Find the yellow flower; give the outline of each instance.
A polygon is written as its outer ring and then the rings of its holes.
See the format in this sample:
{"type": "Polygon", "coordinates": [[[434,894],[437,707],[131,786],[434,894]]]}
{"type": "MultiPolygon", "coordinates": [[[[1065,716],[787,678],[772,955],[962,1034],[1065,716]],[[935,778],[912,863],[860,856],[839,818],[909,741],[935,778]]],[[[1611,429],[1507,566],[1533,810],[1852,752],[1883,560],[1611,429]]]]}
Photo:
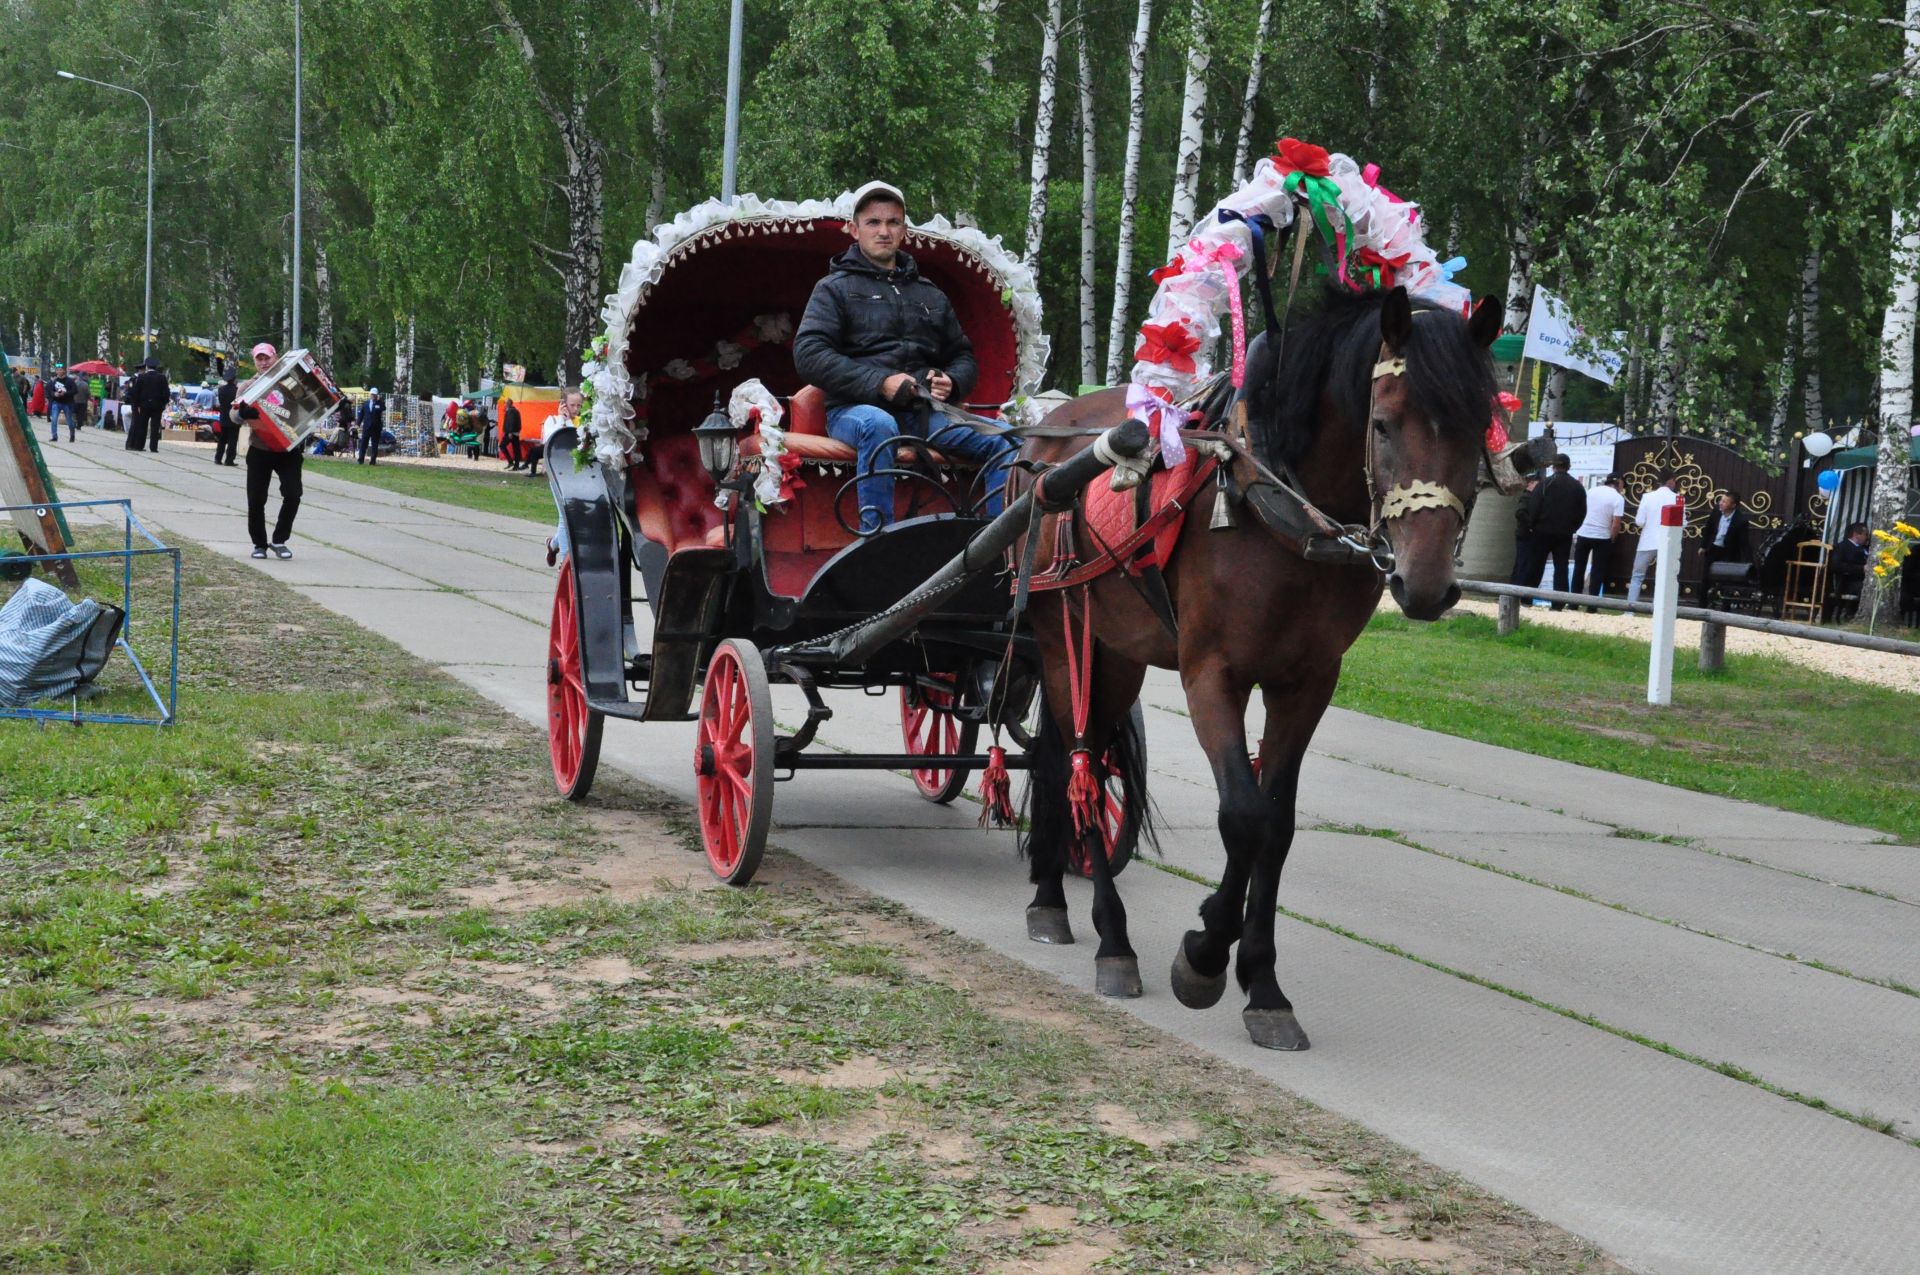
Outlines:
{"type": "Polygon", "coordinates": [[[1897,521],[1894,525],[1896,530],[1907,536],[1920,538],[1920,530],[1909,524],[1902,521],[1897,521]]]}
{"type": "Polygon", "coordinates": [[[1883,566],[1874,566],[1873,571],[1876,576],[1884,578],[1888,573],[1887,568],[1883,566]]]}
{"type": "Polygon", "coordinates": [[[1896,537],[1887,532],[1875,528],[1872,533],[1874,537],[1884,541],[1892,542],[1896,540],[1896,537]]]}

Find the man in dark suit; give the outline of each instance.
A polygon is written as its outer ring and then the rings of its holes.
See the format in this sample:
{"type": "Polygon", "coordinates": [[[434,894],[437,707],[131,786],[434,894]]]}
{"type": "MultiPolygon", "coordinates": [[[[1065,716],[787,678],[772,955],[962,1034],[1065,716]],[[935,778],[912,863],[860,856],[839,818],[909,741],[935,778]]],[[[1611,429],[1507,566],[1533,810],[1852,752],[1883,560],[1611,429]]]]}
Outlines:
{"type": "Polygon", "coordinates": [[[1862,590],[1864,577],[1871,558],[1868,525],[1864,522],[1855,522],[1847,527],[1845,537],[1835,548],[1831,560],[1832,592],[1839,598],[1851,598],[1855,607],[1862,590]]]}
{"type": "MultiPolygon", "coordinates": [[[[1553,564],[1552,589],[1564,592],[1569,590],[1570,580],[1569,572],[1573,536],[1586,518],[1587,501],[1585,487],[1570,475],[1571,459],[1563,452],[1554,458],[1552,475],[1538,489],[1532,530],[1535,544],[1533,562],[1535,572],[1543,570],[1549,558],[1553,564]]],[[[1562,610],[1566,604],[1555,601],[1551,609],[1562,610]]]]}
{"type": "Polygon", "coordinates": [[[1710,514],[1703,530],[1703,553],[1700,597],[1705,603],[1712,581],[1712,567],[1719,562],[1747,563],[1751,561],[1749,542],[1749,520],[1740,506],[1740,493],[1728,489],[1719,495],[1714,511],[1710,514]]]}
{"type": "Polygon", "coordinates": [[[171,388],[157,358],[149,358],[133,382],[129,396],[131,421],[125,445],[126,450],[158,452],[162,415],[170,399],[171,388]]]}

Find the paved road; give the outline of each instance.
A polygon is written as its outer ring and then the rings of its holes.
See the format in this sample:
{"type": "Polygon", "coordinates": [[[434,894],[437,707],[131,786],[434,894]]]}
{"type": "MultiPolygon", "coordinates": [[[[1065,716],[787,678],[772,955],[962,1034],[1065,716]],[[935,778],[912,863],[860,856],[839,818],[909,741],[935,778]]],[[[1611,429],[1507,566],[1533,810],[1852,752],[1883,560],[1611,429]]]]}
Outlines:
{"type": "MultiPolygon", "coordinates": [[[[1181,1010],[1166,988],[1166,961],[1204,891],[1189,879],[1141,865],[1122,878],[1148,993],[1125,1007],[1147,1022],[1367,1125],[1600,1245],[1636,1270],[1682,1273],[1914,1272],[1920,1259],[1920,1149],[1901,1139],[1920,1137],[1920,997],[1892,986],[1920,988],[1920,849],[1888,845],[1874,832],[1632,780],[1337,711],[1325,722],[1303,777],[1299,835],[1283,891],[1282,976],[1315,1043],[1306,1055],[1271,1055],[1246,1043],[1234,995],[1204,1014],[1181,1010]],[[1892,1127],[1893,1138],[1715,1069],[1719,1066],[1892,1127]],[[1390,831],[1412,844],[1328,826],[1390,831]]],[[[293,561],[253,565],[399,643],[532,722],[544,723],[545,628],[554,576],[541,562],[541,528],[331,479],[312,462],[293,561]]],[[[816,771],[778,790],[776,843],[1075,986],[1091,987],[1091,944],[1057,950],[1026,942],[1021,914],[1029,893],[1005,835],[978,831],[969,808],[930,807],[894,776],[816,771]]],[[[175,448],[136,457],[96,434],[49,450],[67,497],[129,496],[144,519],[231,556],[246,558],[239,469],[213,470],[208,452],[175,448]]],[[[1146,690],[1155,795],[1168,819],[1167,862],[1210,878],[1219,866],[1211,786],[1173,678],[1155,675],[1146,690]]],[[[614,724],[606,732],[606,761],[684,797],[691,794],[690,726],[614,724]]],[[[898,748],[894,700],[841,695],[823,741],[845,748],[898,748]]],[[[1073,899],[1076,925],[1090,938],[1085,887],[1073,899]]],[[[797,721],[796,700],[776,694],[776,712],[797,721]]]]}

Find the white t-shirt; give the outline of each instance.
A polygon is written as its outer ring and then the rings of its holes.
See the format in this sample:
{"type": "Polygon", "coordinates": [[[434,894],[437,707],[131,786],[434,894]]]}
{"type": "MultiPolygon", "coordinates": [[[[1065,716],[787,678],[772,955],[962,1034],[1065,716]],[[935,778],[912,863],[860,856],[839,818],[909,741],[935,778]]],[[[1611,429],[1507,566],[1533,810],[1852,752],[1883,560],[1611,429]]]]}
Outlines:
{"type": "Polygon", "coordinates": [[[559,411],[555,411],[543,424],[541,434],[541,440],[543,445],[560,429],[574,426],[574,421],[559,411]]]}
{"type": "Polygon", "coordinates": [[[1625,517],[1625,499],[1622,493],[1610,485],[1602,483],[1588,490],[1585,520],[1576,532],[1577,537],[1600,540],[1612,539],[1613,519],[1625,517]]]}
{"type": "Polygon", "coordinates": [[[1642,496],[1634,518],[1640,525],[1637,551],[1652,552],[1658,549],[1660,531],[1660,510],[1679,501],[1678,493],[1663,486],[1657,486],[1642,496]]]}

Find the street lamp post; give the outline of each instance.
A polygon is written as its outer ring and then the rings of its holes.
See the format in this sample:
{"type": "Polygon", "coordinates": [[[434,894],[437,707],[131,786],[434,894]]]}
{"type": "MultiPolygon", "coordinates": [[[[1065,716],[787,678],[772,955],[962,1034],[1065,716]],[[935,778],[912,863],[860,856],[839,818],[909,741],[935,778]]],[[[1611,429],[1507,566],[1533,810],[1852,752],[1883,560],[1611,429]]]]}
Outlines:
{"type": "Polygon", "coordinates": [[[722,202],[732,204],[736,196],[740,96],[741,90],[744,13],[744,0],[732,0],[730,15],[730,29],[723,143],[722,202]]]}
{"type": "Polygon", "coordinates": [[[55,74],[60,78],[83,82],[133,95],[141,100],[148,113],[147,150],[146,251],[145,258],[145,296],[143,316],[143,362],[150,356],[152,335],[151,312],[153,262],[153,192],[154,170],[153,159],[155,126],[151,104],[144,95],[133,89],[108,83],[59,69],[55,74]]]}
{"type": "Polygon", "coordinates": [[[300,0],[294,2],[294,110],[293,185],[294,189],[291,320],[291,348],[302,348],[301,334],[302,164],[302,88],[301,7],[300,0]]]}

